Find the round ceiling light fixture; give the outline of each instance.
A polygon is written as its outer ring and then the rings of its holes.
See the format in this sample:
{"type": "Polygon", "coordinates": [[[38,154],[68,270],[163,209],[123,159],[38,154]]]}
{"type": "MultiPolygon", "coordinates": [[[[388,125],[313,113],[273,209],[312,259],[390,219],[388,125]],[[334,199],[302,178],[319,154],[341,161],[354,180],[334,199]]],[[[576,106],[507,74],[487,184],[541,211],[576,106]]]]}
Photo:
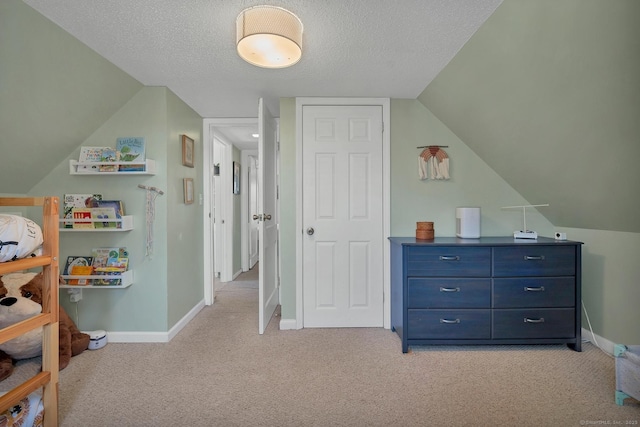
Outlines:
{"type": "Polygon", "coordinates": [[[296,64],[302,56],[302,41],[303,25],[299,18],[288,10],[278,7],[266,5],[247,8],[238,15],[236,22],[237,36],[237,52],[241,58],[253,65],[266,68],[284,68],[296,64]]]}

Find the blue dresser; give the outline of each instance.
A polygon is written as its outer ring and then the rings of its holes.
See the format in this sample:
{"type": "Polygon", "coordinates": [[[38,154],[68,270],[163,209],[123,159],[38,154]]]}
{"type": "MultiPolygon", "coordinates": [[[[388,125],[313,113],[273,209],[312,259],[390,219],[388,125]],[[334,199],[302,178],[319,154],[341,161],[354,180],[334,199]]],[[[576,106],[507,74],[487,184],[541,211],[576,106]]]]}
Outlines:
{"type": "Polygon", "coordinates": [[[552,344],[565,343],[577,351],[581,351],[581,242],[563,241],[540,237],[536,240],[514,239],[510,237],[485,237],[477,239],[463,239],[452,237],[441,237],[426,241],[403,237],[390,237],[391,247],[391,326],[401,339],[404,354],[413,345],[492,344],[552,344]]]}

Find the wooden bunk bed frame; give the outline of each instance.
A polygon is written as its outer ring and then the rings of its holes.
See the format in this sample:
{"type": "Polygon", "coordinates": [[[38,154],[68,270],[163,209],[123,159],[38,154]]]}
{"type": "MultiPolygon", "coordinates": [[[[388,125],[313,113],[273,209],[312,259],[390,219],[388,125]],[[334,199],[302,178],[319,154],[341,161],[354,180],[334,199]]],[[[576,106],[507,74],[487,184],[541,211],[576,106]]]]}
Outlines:
{"type": "Polygon", "coordinates": [[[42,369],[39,373],[0,397],[0,412],[19,403],[20,400],[42,387],[42,398],[44,409],[44,427],[58,427],[59,337],[59,296],[58,292],[59,270],[59,197],[0,197],[0,206],[7,207],[42,207],[42,226],[43,238],[42,255],[9,262],[0,263],[0,276],[11,272],[42,267],[43,274],[42,313],[36,316],[0,330],[0,344],[10,340],[39,327],[43,328],[42,341],[42,369]]]}

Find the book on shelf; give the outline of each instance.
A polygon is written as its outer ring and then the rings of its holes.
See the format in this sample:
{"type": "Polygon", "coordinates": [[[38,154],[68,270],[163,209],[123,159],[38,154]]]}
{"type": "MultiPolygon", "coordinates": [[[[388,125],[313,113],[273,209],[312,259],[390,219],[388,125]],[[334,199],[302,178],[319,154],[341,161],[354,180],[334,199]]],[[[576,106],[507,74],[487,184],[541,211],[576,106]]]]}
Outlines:
{"type": "Polygon", "coordinates": [[[122,258],[109,258],[107,261],[107,266],[105,267],[106,271],[114,272],[118,272],[123,273],[121,272],[127,271],[129,259],[126,257],[122,258]]]}
{"type": "Polygon", "coordinates": [[[124,203],[120,200],[98,200],[95,207],[102,208],[112,208],[115,210],[116,218],[121,219],[125,214],[124,203]]]}
{"type": "Polygon", "coordinates": [[[115,261],[108,261],[112,259],[128,258],[128,253],[125,247],[102,247],[98,248],[92,248],[93,264],[93,268],[98,268],[110,266],[109,262],[113,263],[115,261]]]}
{"type": "Polygon", "coordinates": [[[119,286],[123,283],[121,277],[114,278],[108,276],[121,275],[128,269],[128,253],[125,248],[93,248],[94,262],[94,271],[96,276],[105,276],[93,280],[93,286],[119,286]]]}
{"type": "Polygon", "coordinates": [[[142,137],[119,137],[116,142],[116,150],[119,154],[120,162],[119,171],[144,171],[146,166],[145,163],[145,139],[142,137]]]}
{"type": "Polygon", "coordinates": [[[72,208],[72,218],[74,219],[73,226],[74,229],[94,229],[94,223],[92,220],[92,208],[72,208]],[[89,221],[78,221],[83,219],[89,219],[89,221]]]}
{"type": "Polygon", "coordinates": [[[77,168],[77,173],[85,173],[100,172],[100,165],[91,165],[86,163],[97,163],[102,161],[103,150],[111,148],[109,147],[101,147],[81,146],[80,151],[79,158],[77,168]]]}
{"type": "MultiPolygon", "coordinates": [[[[101,158],[100,162],[117,162],[119,159],[119,153],[114,148],[106,147],[102,151],[101,158]]],[[[118,172],[118,164],[108,165],[102,164],[98,167],[100,172],[118,172]]]]}
{"type": "MultiPolygon", "coordinates": [[[[68,276],[88,276],[93,274],[92,262],[93,258],[90,256],[68,256],[63,271],[63,275],[68,276]]],[[[77,285],[82,286],[91,284],[91,279],[84,278],[74,279],[68,278],[63,280],[63,282],[69,285],[77,285]]]]}
{"type": "MultiPolygon", "coordinates": [[[[96,274],[104,276],[105,277],[101,277],[93,279],[92,285],[95,286],[121,286],[122,284],[122,279],[120,278],[110,278],[108,277],[114,273],[96,273],[96,274]]],[[[120,274],[122,273],[118,273],[116,274],[120,274]]]]}
{"type": "MultiPolygon", "coordinates": [[[[93,268],[90,266],[72,266],[69,275],[72,276],[89,276],[93,274],[93,268]]],[[[76,279],[68,279],[67,283],[70,285],[86,286],[87,285],[92,284],[92,279],[82,278],[76,279]]]]}
{"type": "Polygon", "coordinates": [[[117,228],[121,227],[120,223],[114,220],[120,219],[116,215],[116,211],[114,207],[95,207],[91,209],[91,216],[94,221],[94,226],[96,229],[101,228],[117,228]]]}
{"type": "Polygon", "coordinates": [[[79,266],[83,267],[92,266],[93,261],[93,257],[89,256],[68,256],[63,271],[62,275],[67,275],[71,274],[71,269],[74,267],[79,266]]]}
{"type": "MultiPolygon", "coordinates": [[[[73,219],[72,210],[74,208],[87,208],[98,207],[97,202],[103,199],[101,194],[64,194],[63,209],[63,218],[68,219],[73,219]]],[[[64,228],[73,228],[73,221],[63,223],[64,228]]]]}

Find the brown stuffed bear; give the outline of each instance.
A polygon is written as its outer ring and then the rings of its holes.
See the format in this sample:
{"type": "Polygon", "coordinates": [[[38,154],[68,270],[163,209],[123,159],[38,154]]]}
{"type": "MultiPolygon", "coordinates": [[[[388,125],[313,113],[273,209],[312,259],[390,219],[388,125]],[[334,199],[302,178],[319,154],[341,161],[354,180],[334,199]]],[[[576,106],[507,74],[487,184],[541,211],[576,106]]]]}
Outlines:
{"type": "MultiPolygon", "coordinates": [[[[41,313],[43,274],[39,273],[11,273],[0,277],[0,328],[6,327],[41,313]]],[[[14,369],[13,361],[35,357],[42,355],[42,328],[38,328],[0,345],[0,382],[11,375],[14,369]]],[[[71,357],[81,353],[89,347],[90,336],[79,331],[74,322],[68,315],[61,305],[59,311],[59,370],[64,369],[69,363],[71,357]]]]}

